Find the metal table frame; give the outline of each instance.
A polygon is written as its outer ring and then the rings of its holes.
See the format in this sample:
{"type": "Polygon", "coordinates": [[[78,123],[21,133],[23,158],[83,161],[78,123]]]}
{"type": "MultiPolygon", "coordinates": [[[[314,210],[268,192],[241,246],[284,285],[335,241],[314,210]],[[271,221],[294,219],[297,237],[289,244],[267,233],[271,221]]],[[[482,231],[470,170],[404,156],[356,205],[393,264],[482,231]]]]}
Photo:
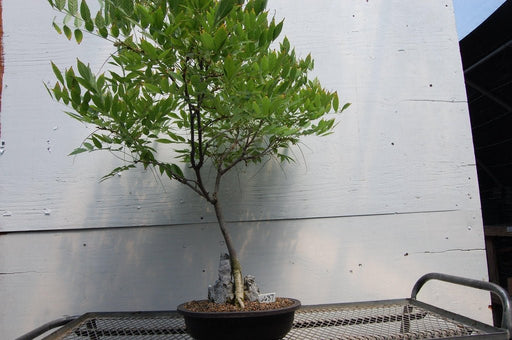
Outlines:
{"type": "MultiPolygon", "coordinates": [[[[478,338],[507,340],[511,338],[512,327],[511,301],[507,292],[501,287],[492,283],[437,273],[431,273],[423,276],[416,282],[408,299],[303,306],[296,313],[293,328],[284,340],[298,339],[302,340],[311,339],[422,339],[474,339],[478,338]],[[487,325],[422,302],[417,300],[417,295],[421,288],[430,280],[437,280],[488,291],[498,296],[504,309],[500,328],[487,325]]],[[[62,327],[44,339],[48,340],[65,339],[78,339],[89,340],[129,338],[134,340],[145,339],[193,339],[186,332],[183,318],[175,311],[160,311],[158,312],[114,312],[88,313],[81,316],[61,319],[45,324],[17,339],[22,340],[33,339],[57,327],[62,327]]]]}

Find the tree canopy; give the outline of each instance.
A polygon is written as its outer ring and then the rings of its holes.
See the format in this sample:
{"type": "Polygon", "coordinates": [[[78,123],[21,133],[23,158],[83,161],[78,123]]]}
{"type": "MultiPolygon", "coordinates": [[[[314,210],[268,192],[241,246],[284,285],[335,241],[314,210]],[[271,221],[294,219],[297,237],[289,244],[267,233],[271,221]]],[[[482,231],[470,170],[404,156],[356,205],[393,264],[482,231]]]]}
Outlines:
{"type": "Polygon", "coordinates": [[[98,75],[85,63],[77,59],[76,66],[61,70],[52,62],[57,81],[51,90],[54,98],[74,108],[68,114],[79,121],[94,125],[96,129],[73,154],[100,149],[122,154],[127,163],[111,172],[108,176],[142,163],[144,167],[153,166],[170,178],[187,184],[203,196],[207,193],[199,181],[185,178],[180,164],[159,160],[156,150],[157,143],[172,146],[181,161],[193,169],[202,167],[207,160],[212,162],[219,174],[223,174],[240,162],[261,162],[264,157],[275,156],[284,162],[291,158],[282,151],[305,135],[325,135],[332,132],[335,120],[324,115],[340,109],[337,93],[324,90],[317,79],[309,80],[307,74],[315,65],[310,55],[299,59],[286,36],[279,44],[275,43],[283,28],[283,21],[277,22],[265,10],[266,1],[204,0],[102,0],[100,9],[94,17],[85,0],[48,0],[54,8],[66,14],[62,23],[52,23],[58,32],[81,43],[84,30],[109,40],[116,48],[109,61],[111,69],[98,75]]]}

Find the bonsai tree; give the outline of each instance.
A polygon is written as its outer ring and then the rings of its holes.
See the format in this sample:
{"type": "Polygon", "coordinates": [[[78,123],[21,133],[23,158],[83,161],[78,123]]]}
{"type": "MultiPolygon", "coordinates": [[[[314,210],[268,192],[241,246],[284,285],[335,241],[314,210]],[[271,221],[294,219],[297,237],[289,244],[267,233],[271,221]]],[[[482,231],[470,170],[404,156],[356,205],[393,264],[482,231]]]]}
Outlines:
{"type": "Polygon", "coordinates": [[[94,16],[85,0],[48,0],[53,8],[65,14],[62,23],[52,22],[57,32],[80,44],[84,31],[107,40],[116,48],[109,60],[111,69],[103,74],[78,59],[75,68],[60,69],[51,62],[57,82],[47,89],[54,98],[72,108],[67,114],[81,122],[94,126],[94,130],[71,155],[100,150],[116,154],[124,161],[123,165],[112,170],[105,178],[140,165],[145,168],[152,167],[173,181],[177,181],[188,187],[212,205],[230,257],[234,287],[235,302],[244,307],[242,269],[223,214],[223,203],[230,199],[219,195],[223,177],[237,166],[260,162],[271,157],[281,162],[293,161],[285,150],[306,135],[325,136],[333,131],[335,120],[327,114],[346,109],[347,103],[340,109],[337,93],[324,90],[317,79],[308,79],[308,72],[314,68],[311,55],[299,59],[286,36],[279,44],[275,43],[283,27],[283,21],[276,22],[265,9],[267,0],[100,0],[100,9],[94,16]],[[170,161],[156,151],[171,148],[176,156],[170,161]],[[214,172],[213,181],[204,175],[214,172]]]}

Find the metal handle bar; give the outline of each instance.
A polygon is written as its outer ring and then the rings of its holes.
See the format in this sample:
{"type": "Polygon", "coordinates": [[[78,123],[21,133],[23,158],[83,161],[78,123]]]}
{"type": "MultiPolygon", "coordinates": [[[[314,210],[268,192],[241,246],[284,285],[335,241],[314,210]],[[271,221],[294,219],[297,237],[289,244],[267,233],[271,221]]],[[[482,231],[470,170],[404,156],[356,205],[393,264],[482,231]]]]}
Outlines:
{"type": "Polygon", "coordinates": [[[51,321],[15,339],[18,340],[32,340],[49,331],[53,329],[64,325],[78,318],[78,316],[68,316],[51,321]]]}
{"type": "Polygon", "coordinates": [[[411,299],[416,299],[418,292],[428,280],[438,280],[455,284],[488,291],[498,296],[501,302],[503,313],[501,323],[501,328],[507,329],[510,337],[512,334],[512,325],[511,302],[508,292],[499,285],[489,282],[466,278],[446,274],[438,273],[428,273],[419,278],[412,290],[411,295],[411,299]]]}

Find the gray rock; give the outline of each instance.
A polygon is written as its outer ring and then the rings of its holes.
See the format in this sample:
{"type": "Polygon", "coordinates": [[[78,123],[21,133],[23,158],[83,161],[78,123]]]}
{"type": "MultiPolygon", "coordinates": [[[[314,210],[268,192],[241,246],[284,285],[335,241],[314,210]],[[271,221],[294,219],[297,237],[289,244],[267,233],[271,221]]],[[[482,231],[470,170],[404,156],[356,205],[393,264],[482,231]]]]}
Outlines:
{"type": "Polygon", "coordinates": [[[234,300],[234,289],[231,272],[230,258],[228,254],[221,254],[219,264],[219,277],[213,286],[208,286],[208,299],[213,302],[221,304],[234,300]]]}
{"type": "MultiPolygon", "coordinates": [[[[218,278],[213,286],[208,286],[208,299],[213,302],[220,304],[233,301],[234,297],[234,284],[231,269],[230,258],[228,254],[221,254],[219,262],[218,278]]],[[[260,292],[258,287],[255,282],[255,276],[247,275],[244,279],[244,299],[251,301],[257,301],[260,292]]]]}
{"type": "Polygon", "coordinates": [[[230,256],[227,254],[221,254],[220,256],[218,273],[219,275],[219,280],[223,283],[227,283],[232,281],[231,267],[230,260],[230,256]]]}
{"type": "Polygon", "coordinates": [[[244,298],[250,301],[257,301],[260,291],[258,287],[255,282],[255,277],[251,275],[247,275],[244,279],[244,298]]]}

